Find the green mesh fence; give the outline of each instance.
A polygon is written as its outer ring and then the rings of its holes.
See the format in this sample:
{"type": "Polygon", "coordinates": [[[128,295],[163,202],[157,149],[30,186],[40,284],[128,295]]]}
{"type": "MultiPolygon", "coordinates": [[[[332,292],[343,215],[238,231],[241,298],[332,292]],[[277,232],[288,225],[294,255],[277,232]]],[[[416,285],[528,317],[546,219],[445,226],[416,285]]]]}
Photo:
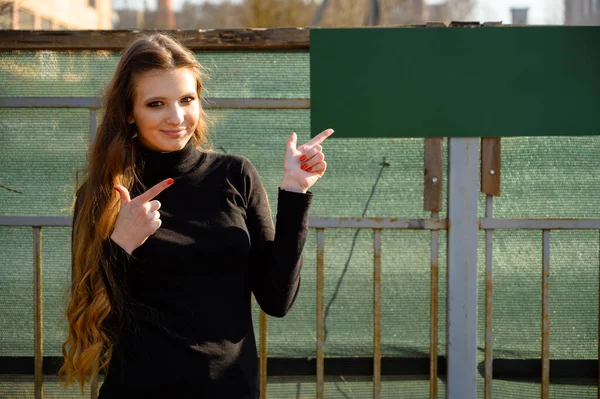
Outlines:
{"type": "MultiPolygon", "coordinates": [[[[22,195],[0,188],[0,215],[69,216],[77,170],[84,166],[89,133],[89,109],[0,109],[0,184],[21,191],[22,195]]],[[[324,144],[328,165],[327,175],[313,188],[312,217],[429,217],[423,210],[423,139],[330,139],[324,144]]],[[[600,177],[597,172],[600,141],[597,137],[523,137],[502,139],[502,195],[495,199],[495,217],[572,217],[599,218],[600,177]]],[[[597,359],[599,232],[564,231],[551,233],[551,359],[597,359]]],[[[541,356],[541,231],[495,231],[494,236],[494,357],[520,360],[541,356]]],[[[430,233],[425,231],[382,231],[382,355],[427,358],[429,351],[429,313],[430,233]]],[[[370,356],[372,352],[372,290],[373,238],[370,230],[325,230],[325,260],[326,356],[370,356]]],[[[60,52],[0,52],[0,97],[54,96],[97,96],[110,78],[117,61],[115,52],[60,52]]],[[[287,136],[296,130],[302,143],[310,138],[309,110],[209,110],[213,151],[245,155],[257,166],[271,199],[275,201],[287,136]]],[[[261,98],[309,98],[309,60],[307,52],[198,52],[197,57],[208,69],[207,92],[214,97],[261,98]]],[[[0,356],[33,356],[33,233],[30,227],[0,227],[0,356]]],[[[314,357],[316,337],[316,233],[311,231],[305,248],[302,287],[294,308],[285,319],[269,319],[269,355],[276,357],[314,357]]],[[[55,227],[42,229],[44,296],[44,356],[59,356],[66,329],[64,315],[70,270],[70,228],[55,227]]],[[[383,398],[422,398],[428,396],[429,382],[422,377],[383,377],[382,393],[383,398]]],[[[325,392],[328,398],[371,398],[372,390],[369,378],[327,377],[325,392]]],[[[316,390],[315,378],[270,378],[269,398],[313,398],[316,390]]],[[[555,398],[596,398],[596,380],[553,380],[550,393],[555,398]]],[[[495,398],[537,398],[541,389],[538,381],[493,380],[495,398]]],[[[439,354],[445,354],[446,331],[446,233],[440,231],[439,354]]],[[[1,376],[0,398],[32,397],[33,383],[31,377],[1,376]]],[[[483,361],[484,325],[484,232],[479,233],[479,362],[483,361]]],[[[45,397],[82,397],[77,390],[63,391],[52,376],[46,376],[45,397]]],[[[480,195],[479,215],[484,216],[484,195],[480,195]]],[[[444,397],[445,382],[439,381],[440,397],[444,397]]],[[[479,374],[478,387],[483,398],[483,379],[479,374]]],[[[253,307],[258,335],[258,306],[253,307]]]]}
{"type": "MultiPolygon", "coordinates": [[[[119,52],[99,51],[15,51],[0,53],[0,96],[21,96],[25,97],[44,96],[99,96],[112,77],[119,58],[119,52]]],[[[204,66],[206,95],[213,97],[244,98],[308,98],[310,94],[309,57],[308,52],[246,52],[196,52],[197,59],[204,66]]]]}

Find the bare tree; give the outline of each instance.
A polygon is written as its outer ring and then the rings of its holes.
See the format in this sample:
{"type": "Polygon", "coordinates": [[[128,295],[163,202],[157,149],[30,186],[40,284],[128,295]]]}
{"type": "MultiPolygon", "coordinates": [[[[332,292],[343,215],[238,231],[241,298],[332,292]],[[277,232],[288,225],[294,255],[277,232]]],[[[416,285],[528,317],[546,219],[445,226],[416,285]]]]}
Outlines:
{"type": "Polygon", "coordinates": [[[265,28],[280,27],[303,26],[308,26],[317,7],[313,1],[299,0],[244,0],[242,4],[244,8],[243,23],[245,27],[265,28]]]}
{"type": "MultiPolygon", "coordinates": [[[[301,26],[341,27],[385,25],[420,24],[432,20],[440,21],[463,20],[470,14],[475,0],[449,0],[438,6],[428,6],[425,0],[325,0],[318,2],[314,0],[243,0],[239,4],[228,1],[218,3],[209,1],[197,5],[186,1],[177,16],[177,28],[182,29],[250,28],[267,28],[301,26]]],[[[147,18],[150,22],[153,18],[147,18]]]]}

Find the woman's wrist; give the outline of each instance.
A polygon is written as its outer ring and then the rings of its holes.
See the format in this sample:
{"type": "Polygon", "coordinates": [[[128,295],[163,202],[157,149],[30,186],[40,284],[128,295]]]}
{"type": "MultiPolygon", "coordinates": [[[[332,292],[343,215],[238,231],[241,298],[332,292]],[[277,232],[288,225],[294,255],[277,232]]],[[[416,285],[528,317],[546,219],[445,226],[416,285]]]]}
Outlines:
{"type": "Polygon", "coordinates": [[[292,180],[289,180],[284,177],[280,185],[280,189],[291,192],[300,193],[305,193],[309,190],[304,188],[303,188],[296,182],[292,180]]]}
{"type": "Polygon", "coordinates": [[[135,250],[135,248],[131,248],[122,241],[119,237],[116,237],[114,233],[112,234],[111,234],[110,238],[114,243],[120,247],[126,252],[130,255],[132,254],[133,250],[135,250]]]}

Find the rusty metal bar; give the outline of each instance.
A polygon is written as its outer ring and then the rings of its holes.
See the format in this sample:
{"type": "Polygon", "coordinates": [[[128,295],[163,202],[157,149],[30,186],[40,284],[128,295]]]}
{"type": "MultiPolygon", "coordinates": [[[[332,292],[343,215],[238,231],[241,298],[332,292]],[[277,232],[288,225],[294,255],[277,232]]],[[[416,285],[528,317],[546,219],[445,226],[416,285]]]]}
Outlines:
{"type": "MultiPolygon", "coordinates": [[[[306,98],[286,98],[282,99],[276,98],[202,98],[202,104],[205,109],[310,109],[310,99],[306,98]]],[[[98,109],[102,107],[101,98],[95,97],[0,97],[0,108],[81,108],[98,109]]]]}
{"type": "Polygon", "coordinates": [[[381,310],[381,229],[374,229],[374,258],[373,281],[373,368],[373,399],[381,399],[381,310]]]}
{"type": "Polygon", "coordinates": [[[324,297],[324,228],[317,228],[317,294],[316,298],[317,316],[317,329],[316,333],[317,337],[316,350],[317,381],[316,392],[317,399],[324,399],[324,352],[325,330],[324,297]]]}
{"type": "MultiPolygon", "coordinates": [[[[421,230],[446,230],[448,224],[446,219],[420,219],[398,218],[333,218],[322,217],[318,218],[309,218],[309,227],[318,229],[335,228],[360,229],[398,229],[421,230]]],[[[600,219],[510,219],[480,218],[480,229],[495,229],[552,230],[600,230],[600,219]]],[[[0,226],[70,226],[72,222],[72,217],[52,216],[0,216],[0,226]]]]}
{"type": "Polygon", "coordinates": [[[0,97],[0,108],[85,108],[96,109],[101,108],[101,99],[98,97],[80,96],[82,97],[0,97]]]}
{"type": "Polygon", "coordinates": [[[542,285],[542,342],[542,388],[541,395],[542,399],[549,399],[549,383],[550,361],[549,357],[550,353],[550,344],[549,340],[550,330],[550,295],[549,291],[550,287],[550,230],[543,230],[543,262],[542,285]]]}
{"type": "MultiPolygon", "coordinates": [[[[99,391],[99,376],[97,373],[96,375],[91,382],[90,391],[90,399],[97,399],[99,391]]],[[[98,367],[98,363],[97,361],[94,367],[97,369],[98,367]]]]}
{"type": "Polygon", "coordinates": [[[260,399],[267,399],[267,370],[268,348],[268,344],[267,340],[268,334],[268,321],[267,314],[260,309],[260,399]]]}
{"type": "MultiPolygon", "coordinates": [[[[485,268],[485,354],[484,399],[492,399],[493,352],[493,264],[493,230],[485,230],[486,243],[485,268]]],[[[494,197],[491,195],[486,195],[486,218],[493,218],[493,201],[494,197]]]]}
{"type": "MultiPolygon", "coordinates": [[[[309,227],[314,228],[348,228],[355,229],[359,228],[370,229],[403,229],[426,230],[443,230],[447,229],[447,220],[443,219],[420,219],[398,218],[351,218],[347,217],[337,218],[332,218],[323,217],[319,218],[309,218],[309,227]]],[[[600,228],[600,220],[598,228],[600,228]]]]}
{"type": "Polygon", "coordinates": [[[484,229],[509,229],[532,230],[596,230],[600,229],[600,219],[514,219],[494,219],[485,217],[480,219],[480,227],[484,229]]]}
{"type": "Polygon", "coordinates": [[[33,226],[34,242],[34,381],[34,393],[35,399],[43,399],[43,306],[42,267],[42,231],[40,226],[33,226]]]}
{"type": "Polygon", "coordinates": [[[52,226],[71,226],[72,222],[72,217],[50,216],[0,216],[0,226],[23,226],[30,227],[37,226],[41,227],[52,226]]]}
{"type": "MultiPolygon", "coordinates": [[[[437,385],[438,373],[438,353],[437,349],[438,341],[438,304],[439,282],[439,231],[431,231],[431,265],[430,288],[430,378],[430,384],[429,399],[437,399],[438,383],[437,385]]],[[[432,219],[438,218],[438,212],[432,212],[432,219]]]]}

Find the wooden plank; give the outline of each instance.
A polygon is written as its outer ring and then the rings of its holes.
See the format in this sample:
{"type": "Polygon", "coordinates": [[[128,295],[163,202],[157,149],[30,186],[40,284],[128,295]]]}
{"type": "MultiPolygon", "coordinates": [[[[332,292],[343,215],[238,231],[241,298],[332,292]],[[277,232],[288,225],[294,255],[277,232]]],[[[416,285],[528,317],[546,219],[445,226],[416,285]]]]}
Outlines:
{"type": "Polygon", "coordinates": [[[481,145],[481,191],[488,195],[499,196],[500,194],[501,157],[501,139],[498,137],[492,137],[488,138],[482,138],[481,145]]]}
{"type": "Polygon", "coordinates": [[[475,21],[451,21],[449,25],[451,27],[479,27],[480,25],[480,23],[475,21]]]}
{"type": "Polygon", "coordinates": [[[425,26],[429,28],[430,27],[447,27],[447,25],[445,22],[441,21],[430,21],[425,24],[425,26]]]}
{"type": "MultiPolygon", "coordinates": [[[[177,39],[192,50],[233,50],[240,49],[247,50],[251,49],[270,50],[293,49],[309,49],[309,28],[279,28],[277,29],[224,29],[189,31],[164,31],[177,39]]],[[[140,33],[150,33],[154,31],[110,30],[44,31],[4,30],[0,32],[0,51],[17,50],[122,50],[140,33]]]]}
{"type": "Polygon", "coordinates": [[[424,210],[432,212],[440,212],[442,208],[443,171],[443,156],[442,152],[443,138],[426,138],[424,142],[424,210]]]}

